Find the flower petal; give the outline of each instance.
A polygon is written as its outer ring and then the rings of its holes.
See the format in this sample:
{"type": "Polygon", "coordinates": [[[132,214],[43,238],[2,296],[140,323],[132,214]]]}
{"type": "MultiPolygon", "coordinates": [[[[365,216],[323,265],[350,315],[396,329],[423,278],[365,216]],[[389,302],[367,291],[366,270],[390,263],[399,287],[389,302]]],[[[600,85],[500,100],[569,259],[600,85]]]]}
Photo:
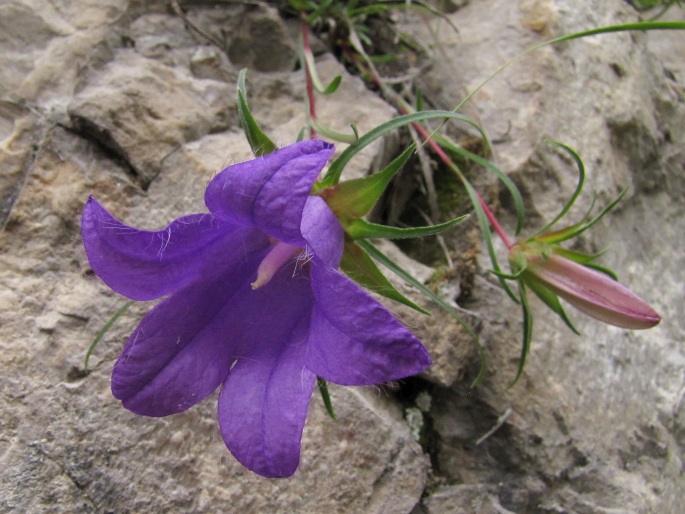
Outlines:
{"type": "Polygon", "coordinates": [[[333,145],[319,140],[309,140],[297,143],[253,160],[231,166],[220,173],[209,183],[205,196],[205,202],[210,211],[218,217],[233,223],[249,226],[257,226],[269,235],[283,242],[300,245],[303,243],[300,231],[300,224],[304,207],[313,183],[335,149],[333,145]]]}
{"type": "Polygon", "coordinates": [[[659,324],[660,317],[651,307],[628,288],[604,274],[553,254],[545,260],[529,264],[525,273],[534,280],[537,278],[553,291],[579,310],[594,318],[609,324],[629,329],[647,329],[659,324]]]}
{"type": "Polygon", "coordinates": [[[289,339],[263,355],[251,355],[244,359],[240,359],[232,369],[220,395],[219,402],[219,417],[222,435],[227,446],[239,462],[252,471],[268,478],[287,477],[294,473],[299,463],[301,437],[311,396],[317,377],[303,365],[308,318],[303,320],[292,332],[289,339]]]}
{"type": "Polygon", "coordinates": [[[341,261],[344,243],[344,230],[337,219],[324,200],[320,197],[310,196],[307,200],[302,217],[301,228],[301,233],[312,252],[328,266],[334,268],[338,268],[341,261]]]}
{"type": "Polygon", "coordinates": [[[313,300],[308,278],[294,273],[291,265],[283,269],[265,286],[254,291],[240,307],[240,317],[247,328],[242,333],[244,351],[230,371],[219,398],[219,419],[223,438],[230,451],[245,467],[265,477],[285,477],[293,474],[299,462],[301,436],[316,376],[304,366],[304,354],[308,338],[308,327],[313,300]]]}
{"type": "Polygon", "coordinates": [[[94,197],[90,197],[84,208],[82,219],[82,231],[83,241],[90,264],[96,275],[115,291],[132,299],[141,301],[155,299],[177,290],[207,274],[215,274],[244,260],[246,256],[267,246],[268,238],[257,231],[247,229],[218,220],[209,214],[195,214],[176,219],[164,229],[156,232],[139,230],[124,224],[109,214],[94,197]]]}
{"type": "Polygon", "coordinates": [[[113,370],[112,389],[114,396],[122,401],[124,407],[136,413],[151,416],[163,416],[183,411],[206,397],[223,382],[234,360],[242,351],[242,318],[234,315],[236,307],[251,290],[250,279],[255,273],[263,252],[250,261],[239,266],[220,280],[211,278],[193,283],[161,302],[145,316],[128,340],[113,370]]]}
{"type": "Polygon", "coordinates": [[[343,385],[368,385],[394,380],[419,373],[430,365],[431,361],[423,345],[386,309],[351,280],[336,270],[326,266],[316,258],[311,261],[312,286],[316,300],[312,315],[310,330],[310,339],[306,355],[306,366],[324,379],[343,385]]]}

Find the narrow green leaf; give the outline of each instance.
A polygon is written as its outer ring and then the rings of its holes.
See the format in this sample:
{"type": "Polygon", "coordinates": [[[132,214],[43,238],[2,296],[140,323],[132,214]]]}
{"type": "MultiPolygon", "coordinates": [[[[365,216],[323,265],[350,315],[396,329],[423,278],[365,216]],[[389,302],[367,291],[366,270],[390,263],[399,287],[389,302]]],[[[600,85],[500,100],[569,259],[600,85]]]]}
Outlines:
{"type": "Polygon", "coordinates": [[[107,332],[121,315],[123,315],[134,302],[132,301],[127,301],[106,323],[96,335],[94,339],[91,343],[86,353],[84,361],[84,371],[88,372],[89,370],[88,366],[90,357],[98,344],[107,332]]]}
{"type": "Polygon", "coordinates": [[[416,288],[423,294],[438,305],[462,326],[476,344],[481,361],[480,371],[470,386],[475,387],[483,378],[487,369],[487,362],[485,352],[477,336],[470,326],[460,317],[457,311],[423,284],[393,261],[377,248],[370,242],[366,240],[361,240],[357,242],[369,255],[375,259],[416,288]]]}
{"type": "Polygon", "coordinates": [[[388,54],[370,56],[370,61],[376,64],[380,64],[394,61],[397,59],[397,55],[392,53],[388,54]]]}
{"type": "Polygon", "coordinates": [[[416,103],[415,101],[416,106],[415,110],[418,112],[423,111],[423,92],[422,90],[419,86],[416,91],[416,103]]]}
{"type": "Polygon", "coordinates": [[[304,51],[304,58],[310,75],[314,89],[320,94],[327,95],[335,92],[338,88],[342,80],[342,76],[339,75],[335,76],[328,86],[324,86],[320,79],[316,70],[315,60],[311,52],[304,51]]]}
{"type": "MultiPolygon", "coordinates": [[[[325,12],[328,7],[332,4],[334,0],[324,0],[320,2],[317,8],[312,11],[306,18],[306,24],[310,25],[319,19],[325,17],[325,12]]],[[[313,6],[316,3],[312,2],[313,6]]]]}
{"type": "Polygon", "coordinates": [[[487,143],[488,139],[482,128],[474,121],[470,118],[464,115],[450,111],[440,110],[432,110],[418,113],[414,113],[401,116],[382,124],[363,135],[356,143],[348,147],[331,165],[322,182],[323,187],[333,186],[338,183],[343,170],[346,165],[351,159],[355,155],[378,138],[403,126],[413,123],[429,119],[453,119],[467,123],[477,129],[487,143]]]}
{"type": "Polygon", "coordinates": [[[522,229],[525,219],[525,206],[520,192],[514,183],[507,174],[492,162],[459,146],[446,137],[436,135],[434,137],[436,142],[447,151],[474,162],[493,172],[508,190],[513,199],[517,218],[516,234],[518,235],[522,229]]]}
{"type": "Polygon", "coordinates": [[[413,302],[400,293],[387,279],[369,256],[362,248],[352,241],[346,240],[341,264],[341,268],[346,275],[353,280],[364,287],[380,295],[408,306],[422,313],[431,316],[430,312],[424,309],[413,302]]]}
{"type": "Polygon", "coordinates": [[[556,141],[550,141],[551,144],[565,151],[572,157],[576,164],[579,172],[579,178],[577,186],[574,192],[569,200],[566,204],[553,220],[535,233],[532,237],[533,238],[537,235],[542,234],[547,232],[569,212],[582,191],[584,184],[586,174],[584,164],[581,158],[577,152],[568,146],[556,141]]]}
{"type": "Polygon", "coordinates": [[[246,69],[242,69],[239,74],[237,86],[237,105],[242,127],[253,152],[258,156],[262,156],[270,153],[276,150],[276,146],[261,129],[252,115],[246,99],[247,97],[245,82],[246,74],[246,69]]]}
{"type": "Polygon", "coordinates": [[[526,269],[522,269],[514,273],[510,274],[508,274],[503,272],[499,272],[494,270],[489,270],[490,273],[500,278],[508,280],[518,280],[521,276],[525,270],[526,269]]]}
{"type": "Polygon", "coordinates": [[[573,237],[584,225],[583,221],[575,224],[550,232],[535,236],[532,238],[526,240],[529,242],[534,241],[543,242],[552,245],[565,241],[573,237]]]}
{"type": "Polygon", "coordinates": [[[379,4],[371,4],[373,5],[359,7],[354,9],[348,9],[347,13],[350,18],[354,18],[358,16],[370,16],[378,14],[389,10],[395,6],[379,4]]]}
{"type": "Polygon", "coordinates": [[[627,191],[626,189],[614,200],[593,218],[588,221],[582,222],[559,231],[542,235],[537,238],[538,240],[546,242],[550,244],[554,244],[568,240],[581,234],[590,228],[613,209],[620,202],[627,191]]]}
{"type": "Polygon", "coordinates": [[[421,237],[438,234],[462,222],[469,217],[465,215],[447,222],[438,224],[431,226],[403,228],[374,224],[360,218],[351,221],[345,225],[346,232],[354,239],[380,238],[389,239],[403,239],[421,237]]]}
{"type": "Polygon", "coordinates": [[[525,286],[521,283],[519,283],[519,302],[522,308],[523,318],[523,329],[521,354],[519,360],[517,373],[513,381],[509,384],[508,388],[513,387],[518,381],[522,375],[530,348],[532,338],[533,324],[533,317],[530,308],[525,290],[525,286]]]}
{"type": "Polygon", "coordinates": [[[355,130],[353,128],[353,134],[347,134],[335,131],[323,125],[319,122],[315,120],[312,120],[311,123],[313,129],[327,138],[336,141],[342,142],[348,144],[353,144],[357,142],[358,136],[355,130]]]}
{"type": "Polygon", "coordinates": [[[320,377],[317,377],[317,384],[325,407],[330,417],[334,420],[336,420],[336,416],[333,407],[326,381],[320,377]]]}
{"type": "Polygon", "coordinates": [[[416,145],[412,144],[399,156],[390,163],[381,171],[369,176],[343,182],[331,188],[332,192],[330,196],[322,193],[330,207],[336,214],[350,218],[359,218],[367,214],[378,201],[390,181],[403,166],[415,150],[416,145]]]}
{"type": "MultiPolygon", "coordinates": [[[[460,179],[466,190],[471,202],[479,224],[482,236],[485,241],[488,252],[495,275],[503,273],[496,254],[492,238],[492,234],[487,217],[480,203],[477,192],[456,165],[453,162],[450,167],[460,179]]],[[[500,284],[509,297],[516,303],[519,301],[509,286],[503,278],[498,277],[500,284]]]]}

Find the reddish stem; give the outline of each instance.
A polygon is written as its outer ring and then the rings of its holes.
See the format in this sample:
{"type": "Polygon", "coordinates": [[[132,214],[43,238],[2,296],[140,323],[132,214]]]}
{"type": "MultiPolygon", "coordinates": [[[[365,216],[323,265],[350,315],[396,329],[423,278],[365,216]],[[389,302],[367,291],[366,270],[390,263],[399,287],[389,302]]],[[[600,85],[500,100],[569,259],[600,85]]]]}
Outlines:
{"type": "MultiPolygon", "coordinates": [[[[357,66],[370,76],[373,81],[395,105],[401,114],[410,114],[411,109],[403,99],[393,91],[386,86],[378,76],[371,70],[361,64],[356,55],[347,50],[346,54],[357,66]]],[[[511,249],[513,245],[507,236],[503,228],[496,218],[494,214],[479,193],[474,191],[480,205],[493,229],[499,236],[507,248],[511,249]]],[[[416,122],[411,123],[446,166],[456,170],[456,166],[444,151],[430,136],[430,135],[421,124],[416,122]]]]}
{"type": "MultiPolygon", "coordinates": [[[[304,61],[304,67],[306,82],[306,88],[309,110],[309,116],[311,121],[315,121],[317,118],[313,83],[309,66],[307,56],[313,56],[311,49],[309,37],[309,31],[304,12],[301,12],[301,28],[303,44],[303,51],[305,56],[304,61]]],[[[312,126],[310,129],[310,139],[317,139],[317,133],[312,126]]]]}

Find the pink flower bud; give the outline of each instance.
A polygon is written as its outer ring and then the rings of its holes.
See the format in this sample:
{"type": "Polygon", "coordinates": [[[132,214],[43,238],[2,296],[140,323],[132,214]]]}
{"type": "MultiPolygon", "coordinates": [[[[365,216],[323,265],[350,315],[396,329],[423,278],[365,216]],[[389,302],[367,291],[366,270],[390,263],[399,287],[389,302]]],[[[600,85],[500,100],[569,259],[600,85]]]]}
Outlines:
{"type": "Polygon", "coordinates": [[[628,329],[648,329],[660,323],[660,316],[645,302],[629,289],[604,274],[557,255],[551,255],[546,258],[542,256],[528,260],[528,265],[524,273],[524,281],[537,280],[579,310],[590,316],[606,323],[628,329]]]}

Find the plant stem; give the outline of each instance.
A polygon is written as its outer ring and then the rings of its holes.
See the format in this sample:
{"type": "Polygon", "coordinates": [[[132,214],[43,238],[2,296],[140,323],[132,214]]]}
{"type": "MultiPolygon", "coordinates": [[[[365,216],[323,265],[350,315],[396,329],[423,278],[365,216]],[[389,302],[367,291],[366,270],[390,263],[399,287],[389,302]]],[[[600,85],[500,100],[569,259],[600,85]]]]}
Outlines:
{"type": "MultiPolygon", "coordinates": [[[[409,114],[415,111],[411,107],[404,99],[385,84],[372,68],[367,67],[362,64],[354,53],[347,49],[346,55],[352,60],[362,73],[367,74],[383,93],[396,107],[403,114],[409,114]]],[[[433,140],[427,130],[420,123],[412,123],[414,127],[443,162],[447,166],[459,174],[458,168],[437,142],[433,140]]],[[[479,203],[492,227],[508,249],[512,248],[513,244],[509,239],[501,225],[483,198],[476,192],[479,203]]]]}

